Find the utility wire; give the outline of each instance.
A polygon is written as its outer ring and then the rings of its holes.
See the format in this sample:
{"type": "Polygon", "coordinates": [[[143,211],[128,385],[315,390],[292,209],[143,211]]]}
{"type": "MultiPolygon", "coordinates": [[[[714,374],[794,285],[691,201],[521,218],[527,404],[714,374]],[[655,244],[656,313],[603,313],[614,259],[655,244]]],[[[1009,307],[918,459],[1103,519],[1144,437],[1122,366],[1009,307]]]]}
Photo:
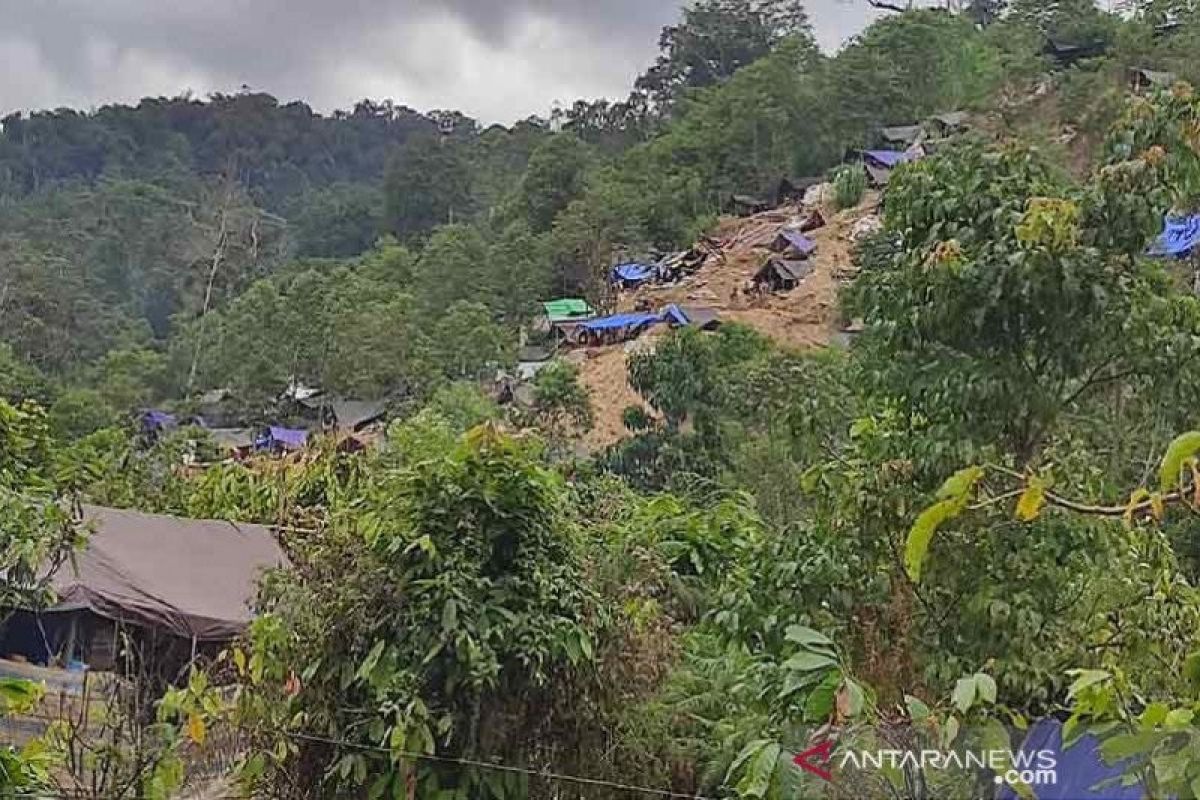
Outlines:
{"type": "Polygon", "coordinates": [[[700,795],[686,794],[667,790],[644,787],[599,779],[531,769],[470,759],[391,750],[387,748],[299,733],[289,733],[290,737],[302,740],[380,753],[412,759],[469,766],[496,771],[527,775],[527,776],[584,785],[599,786],[647,795],[670,798],[683,798],[687,800],[715,800],[700,795]]]}

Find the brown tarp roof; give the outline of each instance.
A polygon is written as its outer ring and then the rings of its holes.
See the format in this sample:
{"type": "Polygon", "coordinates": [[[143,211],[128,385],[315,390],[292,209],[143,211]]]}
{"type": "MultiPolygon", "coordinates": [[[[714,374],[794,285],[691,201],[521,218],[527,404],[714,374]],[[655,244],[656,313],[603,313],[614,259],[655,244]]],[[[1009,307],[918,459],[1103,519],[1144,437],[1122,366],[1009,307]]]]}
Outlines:
{"type": "Polygon", "coordinates": [[[252,618],[251,605],[255,596],[257,579],[264,570],[288,564],[286,558],[267,527],[221,521],[204,521],[86,506],[83,519],[93,529],[85,548],[58,570],[52,582],[60,602],[51,611],[89,610],[106,618],[164,630],[182,637],[210,641],[230,640],[240,634],[252,618]]]}

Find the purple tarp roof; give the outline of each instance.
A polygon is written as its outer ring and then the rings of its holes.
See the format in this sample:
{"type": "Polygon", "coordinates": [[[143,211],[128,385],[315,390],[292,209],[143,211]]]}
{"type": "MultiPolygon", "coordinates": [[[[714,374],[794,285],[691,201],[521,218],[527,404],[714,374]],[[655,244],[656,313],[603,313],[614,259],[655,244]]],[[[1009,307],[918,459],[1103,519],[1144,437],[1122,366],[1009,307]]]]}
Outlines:
{"type": "Polygon", "coordinates": [[[802,232],[785,230],[780,232],[780,237],[784,238],[793,249],[801,255],[806,257],[814,252],[817,246],[815,241],[806,236],[802,232]]]}
{"type": "Polygon", "coordinates": [[[914,159],[914,156],[904,151],[882,150],[865,150],[863,153],[864,157],[886,168],[893,168],[901,164],[914,159]]]}
{"type": "Polygon", "coordinates": [[[278,444],[290,448],[303,448],[307,442],[307,430],[290,429],[276,426],[269,427],[269,439],[271,444],[278,444]]]}
{"type": "Polygon", "coordinates": [[[175,427],[177,420],[175,416],[167,412],[151,409],[143,412],[142,417],[143,426],[148,430],[156,430],[175,427]]]}

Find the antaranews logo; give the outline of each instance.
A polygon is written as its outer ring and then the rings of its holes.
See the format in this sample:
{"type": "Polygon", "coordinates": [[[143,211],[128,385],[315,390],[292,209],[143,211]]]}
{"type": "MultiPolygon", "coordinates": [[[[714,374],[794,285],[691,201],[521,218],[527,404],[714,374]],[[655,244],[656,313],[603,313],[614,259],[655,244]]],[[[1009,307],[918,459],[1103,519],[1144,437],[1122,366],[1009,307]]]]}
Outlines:
{"type": "MultiPolygon", "coordinates": [[[[1058,760],[1055,750],[1017,751],[1001,750],[966,750],[962,751],[881,749],[847,749],[837,760],[837,767],[843,770],[849,768],[858,770],[883,769],[952,770],[987,770],[993,774],[996,785],[1025,786],[1031,787],[1056,785],[1058,760]]],[[[793,758],[794,765],[830,783],[834,780],[833,770],[835,741],[826,737],[793,758]]]]}

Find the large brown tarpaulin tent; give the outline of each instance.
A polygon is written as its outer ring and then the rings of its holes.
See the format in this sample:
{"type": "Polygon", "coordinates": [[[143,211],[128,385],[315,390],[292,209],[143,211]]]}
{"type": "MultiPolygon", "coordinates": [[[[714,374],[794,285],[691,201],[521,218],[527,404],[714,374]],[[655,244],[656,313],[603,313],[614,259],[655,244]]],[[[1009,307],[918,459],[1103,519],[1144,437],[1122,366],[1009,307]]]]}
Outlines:
{"type": "Polygon", "coordinates": [[[138,626],[161,629],[195,641],[222,641],[237,637],[250,622],[258,578],[264,570],[288,564],[285,556],[267,527],[221,521],[204,521],[86,506],[83,515],[92,532],[84,549],[59,569],[52,580],[59,602],[49,612],[88,610],[103,617],[138,626]]]}

